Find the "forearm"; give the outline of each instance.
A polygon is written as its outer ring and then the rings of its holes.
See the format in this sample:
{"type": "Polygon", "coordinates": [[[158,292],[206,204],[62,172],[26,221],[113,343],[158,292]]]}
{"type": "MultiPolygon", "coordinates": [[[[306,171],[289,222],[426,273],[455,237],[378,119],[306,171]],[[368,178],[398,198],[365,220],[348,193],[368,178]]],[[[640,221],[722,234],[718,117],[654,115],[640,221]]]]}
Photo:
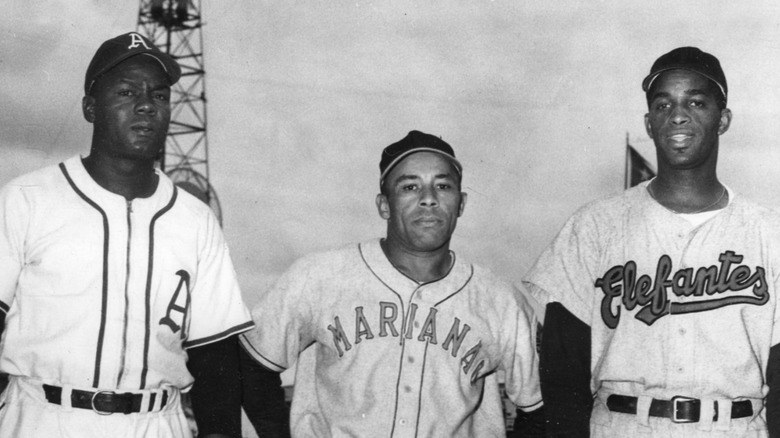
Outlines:
{"type": "Polygon", "coordinates": [[[188,350],[189,357],[188,366],[190,372],[195,378],[195,382],[190,393],[192,406],[200,437],[205,438],[241,437],[241,409],[238,347],[237,336],[232,336],[224,340],[188,350]]]}
{"type": "Polygon", "coordinates": [[[769,438],[780,438],[780,345],[775,345],[770,351],[767,368],[767,384],[769,387],[769,391],[766,397],[766,416],[769,433],[769,438]]]}
{"type": "Polygon", "coordinates": [[[548,437],[588,437],[590,430],[589,424],[593,401],[590,385],[591,376],[590,369],[590,352],[591,344],[590,327],[574,316],[559,303],[552,303],[547,306],[541,345],[540,362],[540,377],[546,420],[546,433],[548,437]]]}
{"type": "Polygon", "coordinates": [[[259,436],[264,437],[290,437],[289,413],[285,400],[284,391],[281,385],[280,373],[269,370],[250,357],[243,349],[239,348],[242,390],[242,405],[247,416],[259,436]]]}

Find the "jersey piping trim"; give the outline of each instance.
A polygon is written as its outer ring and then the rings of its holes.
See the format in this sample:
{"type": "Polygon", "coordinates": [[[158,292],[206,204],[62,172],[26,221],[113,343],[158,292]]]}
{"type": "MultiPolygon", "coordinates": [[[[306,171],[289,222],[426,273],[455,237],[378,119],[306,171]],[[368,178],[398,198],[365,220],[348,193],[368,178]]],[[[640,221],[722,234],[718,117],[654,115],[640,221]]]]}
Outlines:
{"type": "Polygon", "coordinates": [[[7,314],[10,308],[10,306],[4,302],[2,301],[0,301],[0,311],[7,314]]]}
{"type": "Polygon", "coordinates": [[[422,368],[423,372],[421,373],[420,380],[420,388],[418,392],[418,406],[416,422],[415,427],[415,437],[417,437],[419,433],[419,424],[422,408],[422,402],[423,404],[422,396],[427,358],[428,349],[431,343],[427,342],[426,341],[424,353],[422,368]]]}
{"type": "MultiPolygon", "coordinates": [[[[167,205],[160,210],[151,218],[149,226],[149,247],[147,273],[147,278],[145,294],[145,327],[143,357],[143,365],[140,382],[140,389],[146,388],[146,380],[148,372],[148,368],[151,328],[150,330],[151,308],[151,288],[154,265],[154,231],[156,222],[159,218],[170,210],[176,202],[178,191],[174,184],[171,199],[167,205]]],[[[186,320],[186,314],[182,317],[186,320]]]]}
{"type": "Polygon", "coordinates": [[[95,202],[89,198],[78,188],[66,169],[64,163],[60,163],[59,167],[68,183],[77,195],[101,214],[103,222],[104,238],[103,246],[102,289],[101,317],[97,345],[93,382],[93,387],[98,388],[100,375],[102,356],[102,350],[106,326],[107,304],[107,285],[108,263],[109,233],[109,225],[107,216],[104,210],[95,202]]]}
{"type": "Polygon", "coordinates": [[[253,321],[248,321],[218,334],[192,341],[184,342],[184,348],[191,348],[219,341],[233,335],[242,333],[251,329],[255,326],[253,321]]]}
{"type": "Polygon", "coordinates": [[[448,300],[462,291],[470,282],[473,277],[474,273],[474,270],[473,265],[469,265],[469,269],[470,269],[469,275],[467,279],[461,287],[440,301],[435,304],[434,307],[438,306],[448,300]]]}
{"type": "Polygon", "coordinates": [[[249,355],[262,364],[263,361],[266,362],[277,369],[271,371],[276,371],[281,372],[286,370],[287,368],[271,360],[267,357],[259,352],[251,343],[246,337],[242,335],[240,344],[249,355]],[[260,359],[257,358],[262,358],[262,362],[260,359]]]}

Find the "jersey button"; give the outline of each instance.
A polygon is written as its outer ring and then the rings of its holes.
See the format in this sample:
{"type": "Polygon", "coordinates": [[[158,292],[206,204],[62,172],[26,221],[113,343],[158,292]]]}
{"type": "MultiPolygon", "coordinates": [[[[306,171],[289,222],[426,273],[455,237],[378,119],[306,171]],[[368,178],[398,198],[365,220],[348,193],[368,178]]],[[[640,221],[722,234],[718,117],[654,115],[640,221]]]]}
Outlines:
{"type": "Polygon", "coordinates": [[[408,356],[408,362],[410,363],[414,363],[414,358],[410,356],[409,358],[408,356]]]}
{"type": "Polygon", "coordinates": [[[408,385],[404,387],[405,392],[410,393],[412,390],[412,388],[408,385]]]}
{"type": "Polygon", "coordinates": [[[407,422],[405,419],[402,419],[399,421],[400,425],[405,426],[407,422]]]}
{"type": "Polygon", "coordinates": [[[679,331],[680,335],[685,335],[686,333],[686,329],[684,328],[680,328],[679,331]]]}

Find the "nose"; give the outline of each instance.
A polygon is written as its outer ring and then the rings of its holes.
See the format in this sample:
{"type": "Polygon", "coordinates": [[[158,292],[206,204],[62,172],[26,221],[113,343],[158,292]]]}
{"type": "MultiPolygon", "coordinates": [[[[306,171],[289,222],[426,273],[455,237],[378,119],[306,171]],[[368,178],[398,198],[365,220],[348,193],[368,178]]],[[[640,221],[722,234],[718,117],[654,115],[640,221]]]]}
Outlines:
{"type": "Polygon", "coordinates": [[[420,195],[420,206],[433,207],[438,205],[438,200],[436,190],[432,187],[422,187],[420,195]]]}
{"type": "Polygon", "coordinates": [[[138,98],[136,105],[136,112],[140,114],[154,115],[157,111],[154,101],[152,96],[147,93],[141,93],[138,98]]]}
{"type": "Polygon", "coordinates": [[[672,109],[671,118],[671,122],[676,125],[681,125],[690,122],[690,117],[687,111],[687,108],[681,105],[677,105],[672,109]]]}

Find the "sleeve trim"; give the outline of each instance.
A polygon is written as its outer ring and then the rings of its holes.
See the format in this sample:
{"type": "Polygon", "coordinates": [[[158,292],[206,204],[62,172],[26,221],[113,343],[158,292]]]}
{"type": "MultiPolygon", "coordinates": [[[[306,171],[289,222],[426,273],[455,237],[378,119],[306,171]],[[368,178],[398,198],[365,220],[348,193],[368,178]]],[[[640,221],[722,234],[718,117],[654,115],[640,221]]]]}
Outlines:
{"type": "Polygon", "coordinates": [[[187,341],[182,345],[186,349],[200,346],[215,342],[236,334],[239,334],[254,328],[254,321],[249,321],[222,332],[208,337],[187,341]]]}
{"type": "Polygon", "coordinates": [[[269,359],[263,355],[251,345],[251,343],[245,335],[239,338],[241,347],[246,351],[248,355],[265,367],[273,371],[282,372],[286,370],[287,368],[269,359]]]}

